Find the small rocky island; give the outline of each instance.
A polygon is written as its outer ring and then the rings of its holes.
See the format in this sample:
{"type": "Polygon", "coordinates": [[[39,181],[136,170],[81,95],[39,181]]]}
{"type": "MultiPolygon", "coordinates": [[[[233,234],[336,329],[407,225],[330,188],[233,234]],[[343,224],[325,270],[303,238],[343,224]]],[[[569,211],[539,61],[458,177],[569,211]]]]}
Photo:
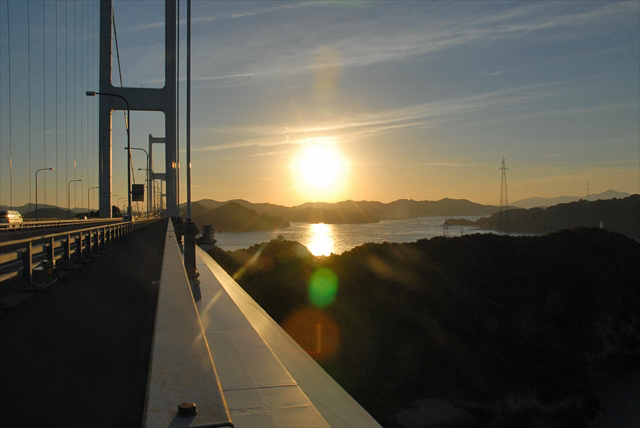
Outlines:
{"type": "Polygon", "coordinates": [[[213,209],[207,209],[203,205],[196,203],[192,203],[192,219],[198,225],[212,225],[215,231],[236,232],[267,230],[275,230],[289,227],[290,223],[285,219],[280,217],[259,213],[251,209],[244,207],[234,201],[213,209]]]}

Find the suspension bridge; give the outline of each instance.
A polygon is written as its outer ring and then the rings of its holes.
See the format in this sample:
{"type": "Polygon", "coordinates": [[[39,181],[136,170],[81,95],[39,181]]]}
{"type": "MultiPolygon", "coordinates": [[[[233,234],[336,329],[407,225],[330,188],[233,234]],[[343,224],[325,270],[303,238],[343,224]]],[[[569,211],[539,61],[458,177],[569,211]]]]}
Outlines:
{"type": "Polygon", "coordinates": [[[190,1],[164,0],[165,26],[164,85],[160,88],[124,87],[120,63],[113,1],[4,1],[0,10],[1,57],[0,206],[11,211],[28,199],[28,211],[49,206],[66,207],[71,218],[72,208],[100,214],[96,218],[62,221],[32,221],[19,225],[6,225],[0,232],[0,426],[376,426],[377,422],[263,311],[203,250],[195,246],[195,227],[190,221],[190,1]],[[180,220],[179,69],[179,12],[184,7],[187,13],[186,142],[186,223],[180,220]],[[118,190],[125,219],[113,218],[114,180],[122,171],[114,167],[113,114],[121,109],[126,140],[126,191],[118,190]],[[149,135],[148,147],[131,147],[131,111],[163,112],[165,136],[149,135]],[[144,178],[136,177],[132,152],[145,151],[144,178]],[[160,145],[161,161],[154,167],[154,145],[160,145]],[[117,63],[119,85],[114,85],[113,60],[117,63]],[[145,216],[134,221],[134,208],[145,216]]]}

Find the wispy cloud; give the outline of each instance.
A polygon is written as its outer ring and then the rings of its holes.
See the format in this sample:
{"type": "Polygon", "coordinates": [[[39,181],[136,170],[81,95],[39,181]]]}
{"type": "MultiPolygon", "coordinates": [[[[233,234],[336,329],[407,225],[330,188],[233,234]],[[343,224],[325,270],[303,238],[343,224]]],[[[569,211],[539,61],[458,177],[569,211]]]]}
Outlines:
{"type": "Polygon", "coordinates": [[[337,136],[343,142],[374,134],[410,127],[432,127],[448,122],[458,121],[463,117],[476,114],[486,115],[493,111],[515,107],[535,99],[556,94],[558,83],[545,83],[495,91],[488,93],[415,105],[403,108],[381,111],[373,113],[355,113],[343,112],[339,119],[329,122],[300,126],[271,125],[247,127],[221,128],[209,128],[203,131],[204,135],[214,134],[240,137],[236,141],[199,148],[204,151],[234,149],[252,146],[264,147],[298,143],[302,140],[315,137],[337,136]]]}
{"type": "MultiPolygon", "coordinates": [[[[222,43],[216,43],[206,36],[200,36],[198,43],[204,55],[202,70],[217,70],[216,74],[197,73],[200,79],[212,79],[239,74],[270,75],[290,75],[308,71],[324,65],[313,60],[313,53],[323,46],[330,46],[339,58],[341,67],[361,67],[381,63],[402,61],[410,58],[445,52],[467,45],[494,44],[528,38],[532,40],[551,37],[555,40],[588,37],[599,31],[608,31],[631,18],[638,8],[635,2],[592,4],[578,8],[566,8],[550,3],[538,4],[522,3],[502,8],[485,8],[478,13],[461,14],[460,10],[439,9],[414,3],[404,4],[386,14],[378,13],[378,6],[374,1],[371,8],[362,11],[362,17],[341,18],[329,5],[314,5],[317,18],[313,19],[304,14],[296,15],[297,19],[281,23],[277,27],[255,26],[251,32],[232,33],[224,36],[222,43]],[[203,46],[214,47],[207,50],[203,46]]],[[[491,73],[495,75],[511,70],[499,70],[491,73]]]]}

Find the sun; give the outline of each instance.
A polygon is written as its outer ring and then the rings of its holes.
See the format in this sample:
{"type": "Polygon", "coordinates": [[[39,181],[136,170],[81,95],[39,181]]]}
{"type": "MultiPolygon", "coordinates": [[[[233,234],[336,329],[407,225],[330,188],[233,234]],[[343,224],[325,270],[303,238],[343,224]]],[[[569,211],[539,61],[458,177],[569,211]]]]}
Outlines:
{"type": "Polygon", "coordinates": [[[292,163],[293,178],[296,186],[300,192],[308,198],[316,200],[329,200],[333,199],[343,192],[346,182],[349,163],[333,141],[328,139],[318,139],[309,141],[302,145],[292,163]]]}

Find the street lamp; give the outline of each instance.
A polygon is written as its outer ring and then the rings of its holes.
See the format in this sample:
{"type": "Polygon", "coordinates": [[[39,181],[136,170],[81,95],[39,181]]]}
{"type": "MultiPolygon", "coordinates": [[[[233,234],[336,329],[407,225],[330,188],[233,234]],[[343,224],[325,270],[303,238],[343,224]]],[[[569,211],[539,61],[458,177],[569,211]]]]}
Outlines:
{"type": "Polygon", "coordinates": [[[80,182],[83,180],[79,179],[75,179],[77,180],[73,180],[69,181],[68,186],[68,203],[69,217],[71,217],[70,200],[70,187],[71,183],[76,182],[80,182]]]}
{"type": "Polygon", "coordinates": [[[37,170],[35,174],[35,191],[36,211],[36,221],[38,221],[38,182],[37,180],[38,172],[45,170],[54,170],[53,166],[49,168],[42,168],[37,170]]]}
{"type": "MultiPolygon", "coordinates": [[[[149,156],[148,152],[144,149],[131,147],[130,150],[139,150],[144,152],[147,158],[147,166],[145,170],[148,172],[146,172],[147,192],[147,219],[149,216],[149,193],[150,195],[149,188],[149,173],[148,173],[150,166],[149,162],[150,162],[149,156]]],[[[139,170],[143,170],[144,169],[139,168],[139,170]]]]}
{"type": "Polygon", "coordinates": [[[150,209],[151,205],[151,198],[150,196],[151,194],[149,178],[149,171],[152,171],[148,168],[138,168],[138,170],[142,170],[146,171],[147,181],[147,218],[149,218],[150,209]]]}
{"type": "Polygon", "coordinates": [[[87,213],[88,217],[90,214],[89,214],[91,210],[90,209],[90,190],[97,189],[100,187],[96,186],[94,187],[90,187],[88,190],[88,215],[87,213]]]}
{"type": "Polygon", "coordinates": [[[86,96],[94,96],[99,95],[115,97],[119,98],[123,100],[127,106],[127,120],[126,124],[127,136],[127,145],[126,149],[128,152],[127,174],[128,180],[128,187],[127,191],[128,195],[128,209],[127,214],[130,220],[132,217],[132,210],[131,187],[131,151],[130,124],[130,107],[129,103],[126,98],[121,95],[117,94],[108,93],[92,91],[86,91],[86,96]]]}

